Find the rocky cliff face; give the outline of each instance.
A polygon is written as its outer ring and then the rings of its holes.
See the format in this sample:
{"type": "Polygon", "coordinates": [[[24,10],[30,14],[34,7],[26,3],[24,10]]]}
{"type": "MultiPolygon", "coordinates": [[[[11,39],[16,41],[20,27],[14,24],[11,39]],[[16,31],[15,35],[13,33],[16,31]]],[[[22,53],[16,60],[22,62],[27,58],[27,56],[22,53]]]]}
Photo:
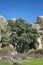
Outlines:
{"type": "Polygon", "coordinates": [[[6,21],[5,17],[1,16],[0,17],[0,28],[2,28],[6,25],[6,21]]]}
{"type": "Polygon", "coordinates": [[[38,16],[37,18],[37,22],[35,22],[35,24],[32,25],[37,29],[38,27],[38,29],[42,29],[43,27],[43,16],[38,16]]]}
{"type": "Polygon", "coordinates": [[[37,23],[39,24],[43,24],[43,16],[38,16],[37,19],[37,23]]]}
{"type": "Polygon", "coordinates": [[[42,34],[40,35],[43,35],[43,16],[39,16],[38,18],[37,16],[37,22],[35,23],[40,25],[40,29],[39,30],[41,31],[38,31],[42,34]]]}
{"type": "Polygon", "coordinates": [[[0,42],[1,40],[1,29],[4,29],[6,25],[6,22],[5,17],[1,16],[0,17],[0,42]]]}
{"type": "Polygon", "coordinates": [[[43,46],[43,16],[38,16],[37,18],[37,22],[31,26],[33,26],[33,28],[36,28],[40,34],[40,37],[42,37],[37,39],[39,45],[39,49],[41,49],[43,46]]]}
{"type": "Polygon", "coordinates": [[[6,21],[4,17],[2,16],[0,16],[0,24],[5,23],[6,23],[6,21]]]}

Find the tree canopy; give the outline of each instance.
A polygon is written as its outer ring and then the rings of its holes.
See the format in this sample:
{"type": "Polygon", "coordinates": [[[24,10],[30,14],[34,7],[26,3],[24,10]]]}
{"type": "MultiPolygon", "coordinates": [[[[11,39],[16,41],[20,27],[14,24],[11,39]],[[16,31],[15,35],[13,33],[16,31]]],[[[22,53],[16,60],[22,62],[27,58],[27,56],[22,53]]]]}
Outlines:
{"type": "Polygon", "coordinates": [[[38,31],[34,28],[32,28],[32,24],[26,23],[26,21],[22,19],[18,19],[15,21],[8,20],[10,21],[8,22],[10,31],[12,32],[10,36],[11,40],[10,43],[11,41],[11,45],[12,43],[15,47],[15,44],[18,50],[18,48],[21,49],[23,51],[25,51],[26,49],[26,51],[32,48],[36,49],[36,42],[37,38],[39,35],[38,31]],[[17,42],[17,46],[16,44],[17,42]]]}
{"type": "Polygon", "coordinates": [[[1,41],[0,42],[2,43],[2,47],[6,46],[10,44],[12,44],[15,48],[16,46],[16,50],[19,52],[21,52],[28,51],[28,50],[33,48],[36,49],[36,41],[39,35],[38,31],[34,28],[33,29],[32,24],[28,23],[26,23],[26,21],[20,18],[19,19],[13,20],[9,20],[7,26],[5,23],[3,27],[3,24],[1,28],[0,27],[1,31],[1,34],[0,32],[1,36],[1,41]]]}

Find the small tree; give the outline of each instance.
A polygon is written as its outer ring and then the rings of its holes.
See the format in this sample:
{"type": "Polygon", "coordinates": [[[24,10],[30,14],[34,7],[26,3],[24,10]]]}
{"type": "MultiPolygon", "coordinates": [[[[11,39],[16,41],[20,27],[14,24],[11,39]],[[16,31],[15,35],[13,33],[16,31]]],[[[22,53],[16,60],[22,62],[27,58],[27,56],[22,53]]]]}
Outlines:
{"type": "Polygon", "coordinates": [[[12,43],[15,47],[15,44],[16,42],[18,47],[19,45],[19,49],[22,49],[20,50],[24,52],[25,50],[28,51],[30,49],[34,48],[35,50],[36,46],[36,44],[35,46],[37,38],[39,35],[38,31],[34,28],[32,28],[32,24],[28,24],[24,21],[26,20],[21,19],[17,19],[15,23],[14,21],[9,21],[9,23],[8,23],[10,28],[12,32],[11,37],[10,35],[11,41],[11,45],[12,43]]]}

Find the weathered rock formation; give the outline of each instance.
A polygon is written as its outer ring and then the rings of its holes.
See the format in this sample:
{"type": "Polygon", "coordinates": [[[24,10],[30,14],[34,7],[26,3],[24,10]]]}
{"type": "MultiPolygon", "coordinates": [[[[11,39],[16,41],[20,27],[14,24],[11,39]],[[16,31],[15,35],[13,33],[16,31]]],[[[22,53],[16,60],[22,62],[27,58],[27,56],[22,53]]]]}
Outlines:
{"type": "Polygon", "coordinates": [[[0,42],[1,40],[1,29],[4,29],[6,25],[6,22],[5,17],[1,16],[0,17],[0,42]]]}
{"type": "Polygon", "coordinates": [[[37,39],[37,49],[42,49],[42,36],[38,38],[37,39]]]}
{"type": "Polygon", "coordinates": [[[9,21],[15,22],[16,20],[16,18],[11,18],[9,21]]]}
{"type": "Polygon", "coordinates": [[[2,27],[6,25],[6,21],[5,17],[1,16],[0,17],[0,28],[4,28],[2,27]]]}
{"type": "Polygon", "coordinates": [[[38,30],[42,27],[38,24],[32,24],[32,27],[37,29],[38,30]]]}
{"type": "Polygon", "coordinates": [[[6,23],[6,21],[4,17],[2,16],[0,16],[0,24],[5,23],[6,23]]]}
{"type": "Polygon", "coordinates": [[[33,28],[36,28],[40,34],[40,36],[37,40],[37,43],[38,47],[36,48],[41,49],[43,46],[43,16],[38,16],[37,18],[37,22],[31,26],[33,26],[33,28]]]}
{"type": "Polygon", "coordinates": [[[15,21],[16,19],[17,18],[12,18],[9,20],[15,21]]]}
{"type": "Polygon", "coordinates": [[[43,16],[39,16],[38,18],[37,16],[37,23],[40,24],[40,25],[43,29],[43,16]]]}

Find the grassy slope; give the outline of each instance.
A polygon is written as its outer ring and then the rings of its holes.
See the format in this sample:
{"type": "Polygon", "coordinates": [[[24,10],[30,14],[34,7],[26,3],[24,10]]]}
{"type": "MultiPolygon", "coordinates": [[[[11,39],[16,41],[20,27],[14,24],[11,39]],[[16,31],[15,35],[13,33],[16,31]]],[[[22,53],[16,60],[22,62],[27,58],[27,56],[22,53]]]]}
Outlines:
{"type": "Polygon", "coordinates": [[[0,61],[0,65],[12,65],[12,64],[5,60],[1,60],[3,61],[0,61]]]}
{"type": "Polygon", "coordinates": [[[38,59],[32,58],[34,59],[30,59],[24,60],[22,65],[43,65],[43,59],[38,59]]]}
{"type": "MultiPolygon", "coordinates": [[[[32,59],[27,59],[23,61],[22,65],[43,65],[43,59],[39,59],[38,57],[38,59],[34,58],[32,59]]],[[[0,65],[12,65],[12,64],[5,60],[1,60],[3,61],[0,61],[0,65]]]]}

